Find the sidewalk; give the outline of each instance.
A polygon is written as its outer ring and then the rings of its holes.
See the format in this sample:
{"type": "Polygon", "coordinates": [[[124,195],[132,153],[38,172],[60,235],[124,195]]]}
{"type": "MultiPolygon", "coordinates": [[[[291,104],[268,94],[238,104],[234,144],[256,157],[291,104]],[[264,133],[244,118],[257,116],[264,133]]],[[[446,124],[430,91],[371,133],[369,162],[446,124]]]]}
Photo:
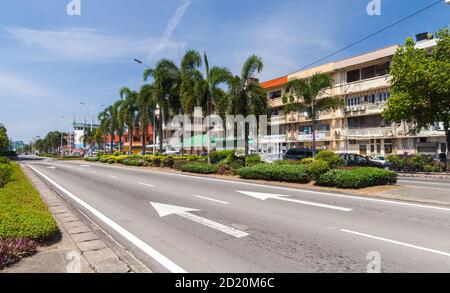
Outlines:
{"type": "Polygon", "coordinates": [[[400,178],[421,178],[438,179],[449,180],[450,182],[450,173],[428,173],[424,172],[414,173],[408,173],[398,172],[399,179],[400,178]]]}
{"type": "MultiPolygon", "coordinates": [[[[52,190],[32,171],[28,168],[21,165],[23,170],[33,185],[40,193],[56,220],[60,229],[60,238],[56,238],[54,242],[45,247],[41,247],[36,255],[25,259],[5,270],[3,272],[18,273],[64,273],[68,272],[97,273],[117,273],[140,272],[149,272],[148,269],[136,260],[130,265],[120,257],[126,255],[126,251],[119,251],[115,246],[113,251],[111,244],[104,240],[104,236],[94,229],[87,219],[83,218],[74,210],[70,206],[65,200],[52,190]]],[[[125,258],[131,258],[129,255],[125,258]]]]}

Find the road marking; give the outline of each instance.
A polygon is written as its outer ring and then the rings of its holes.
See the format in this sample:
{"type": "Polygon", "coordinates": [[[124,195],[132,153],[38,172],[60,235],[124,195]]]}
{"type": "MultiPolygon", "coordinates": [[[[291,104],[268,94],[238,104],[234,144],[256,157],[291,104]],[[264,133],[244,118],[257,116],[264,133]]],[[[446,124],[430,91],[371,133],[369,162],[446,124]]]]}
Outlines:
{"type": "Polygon", "coordinates": [[[182,177],[193,179],[212,181],[225,183],[242,185],[259,187],[290,191],[296,192],[316,194],[346,199],[351,199],[355,200],[376,202],[383,203],[413,207],[429,209],[441,211],[450,212],[450,208],[447,208],[429,205],[408,203],[399,201],[370,198],[359,196],[353,196],[349,195],[332,193],[328,192],[315,191],[303,189],[296,189],[287,187],[275,186],[253,183],[213,178],[212,178],[181,174],[161,172],[157,171],[145,170],[126,167],[106,165],[102,165],[98,164],[98,166],[106,168],[114,168],[132,171],[147,173],[157,174],[162,175],[182,177]]]}
{"type": "Polygon", "coordinates": [[[26,165],[70,198],[85,208],[95,216],[129,241],[159,263],[168,270],[173,273],[186,273],[186,271],[177,265],[169,259],[132,234],[91,206],[85,202],[80,199],[72,193],[67,190],[33,167],[29,165],[26,165]]]}
{"type": "Polygon", "coordinates": [[[46,167],[47,169],[51,169],[55,170],[57,168],[55,167],[46,167]]]}
{"type": "Polygon", "coordinates": [[[207,200],[219,203],[228,205],[229,203],[227,202],[214,199],[206,197],[195,195],[194,196],[194,197],[207,200]]]}
{"type": "Polygon", "coordinates": [[[153,188],[156,186],[150,184],[139,182],[137,183],[140,185],[141,185],[153,188]]]}
{"type": "Polygon", "coordinates": [[[330,205],[313,202],[299,200],[287,198],[284,198],[289,196],[291,195],[272,194],[268,193],[264,193],[245,191],[241,191],[237,190],[237,192],[264,201],[268,199],[272,199],[289,202],[305,205],[331,209],[345,212],[349,212],[353,210],[352,209],[330,205]]]}
{"type": "Polygon", "coordinates": [[[93,171],[88,172],[92,174],[97,174],[97,172],[93,171]]]}
{"type": "Polygon", "coordinates": [[[219,231],[227,234],[237,238],[242,238],[250,235],[249,234],[231,227],[226,226],[208,219],[197,216],[190,213],[201,210],[177,206],[151,202],[150,203],[157,212],[161,218],[174,214],[197,223],[219,231]]]}
{"type": "Polygon", "coordinates": [[[79,167],[90,168],[92,166],[86,165],[82,165],[79,167]]]}
{"type": "Polygon", "coordinates": [[[445,256],[450,257],[450,253],[445,252],[427,248],[402,242],[397,241],[371,235],[353,231],[344,229],[339,230],[343,232],[368,238],[369,238],[386,242],[403,246],[416,249],[425,251],[445,256]]]}
{"type": "Polygon", "coordinates": [[[115,179],[119,179],[117,176],[109,175],[109,178],[115,179]]]}

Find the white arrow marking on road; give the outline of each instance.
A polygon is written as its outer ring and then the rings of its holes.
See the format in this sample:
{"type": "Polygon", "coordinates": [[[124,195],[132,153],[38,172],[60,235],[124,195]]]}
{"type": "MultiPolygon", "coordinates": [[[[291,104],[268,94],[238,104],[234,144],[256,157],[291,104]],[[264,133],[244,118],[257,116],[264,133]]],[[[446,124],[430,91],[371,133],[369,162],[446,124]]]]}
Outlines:
{"type": "Polygon", "coordinates": [[[284,195],[276,194],[264,193],[245,191],[236,191],[238,192],[260,200],[274,199],[277,200],[289,202],[305,205],[314,206],[324,208],[332,209],[340,211],[348,212],[352,211],[352,209],[346,208],[330,205],[313,202],[298,200],[288,198],[284,198],[289,196],[291,195],[284,195]]]}
{"type": "Polygon", "coordinates": [[[203,225],[227,234],[237,238],[242,238],[250,235],[249,234],[231,227],[226,226],[216,222],[200,217],[190,213],[191,212],[201,211],[197,209],[195,209],[158,203],[150,202],[150,203],[157,212],[160,217],[165,217],[174,214],[203,225]]]}

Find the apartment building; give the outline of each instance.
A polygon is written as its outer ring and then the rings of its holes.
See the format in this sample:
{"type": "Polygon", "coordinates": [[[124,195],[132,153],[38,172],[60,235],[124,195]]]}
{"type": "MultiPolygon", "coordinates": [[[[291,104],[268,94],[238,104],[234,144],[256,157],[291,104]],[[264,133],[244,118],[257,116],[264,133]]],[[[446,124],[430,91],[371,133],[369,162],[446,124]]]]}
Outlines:
{"type": "MultiPolygon", "coordinates": [[[[267,92],[269,101],[272,111],[271,125],[280,127],[278,133],[271,133],[262,139],[261,152],[267,156],[279,156],[289,148],[312,148],[312,122],[306,118],[303,113],[285,112],[282,98],[286,81],[293,79],[305,79],[316,73],[323,73],[331,75],[334,81],[334,86],[325,94],[339,97],[345,101],[345,107],[338,110],[319,114],[319,125],[316,131],[317,147],[321,149],[328,149],[340,153],[355,153],[363,155],[418,154],[423,154],[436,156],[446,150],[446,140],[442,125],[436,125],[428,129],[416,131],[411,124],[405,122],[398,124],[382,119],[382,113],[391,94],[389,81],[391,77],[389,73],[390,64],[399,45],[391,46],[297,72],[290,75],[262,83],[267,92]]],[[[436,40],[420,40],[416,46],[425,49],[430,49],[436,45],[436,40]]]]}

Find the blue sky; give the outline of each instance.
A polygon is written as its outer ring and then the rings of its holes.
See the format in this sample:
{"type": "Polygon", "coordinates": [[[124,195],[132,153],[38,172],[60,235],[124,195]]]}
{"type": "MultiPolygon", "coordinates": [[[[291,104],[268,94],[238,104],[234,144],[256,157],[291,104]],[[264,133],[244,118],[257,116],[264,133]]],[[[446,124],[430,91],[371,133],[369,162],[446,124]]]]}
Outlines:
{"type": "MultiPolygon", "coordinates": [[[[119,98],[118,91],[123,86],[138,88],[142,82],[142,67],[132,62],[133,58],[140,58],[151,66],[160,58],[171,58],[178,62],[179,54],[190,48],[208,52],[211,64],[229,67],[233,72],[238,73],[244,60],[251,54],[259,54],[265,60],[265,70],[259,79],[266,80],[288,74],[389,24],[435,1],[433,0],[382,0],[381,16],[367,16],[366,7],[370,0],[247,0],[167,0],[163,1],[145,0],[81,0],[81,16],[68,16],[65,9],[70,0],[2,0],[0,11],[0,122],[5,124],[12,139],[29,141],[33,137],[58,128],[68,129],[74,114],[82,119],[91,106],[98,112],[101,105],[110,104],[119,98]],[[79,101],[85,101],[89,107],[83,107],[79,101]]],[[[449,26],[450,8],[443,0],[441,4],[375,37],[328,60],[333,60],[396,43],[403,43],[406,37],[421,32],[432,31],[449,26]]]]}

